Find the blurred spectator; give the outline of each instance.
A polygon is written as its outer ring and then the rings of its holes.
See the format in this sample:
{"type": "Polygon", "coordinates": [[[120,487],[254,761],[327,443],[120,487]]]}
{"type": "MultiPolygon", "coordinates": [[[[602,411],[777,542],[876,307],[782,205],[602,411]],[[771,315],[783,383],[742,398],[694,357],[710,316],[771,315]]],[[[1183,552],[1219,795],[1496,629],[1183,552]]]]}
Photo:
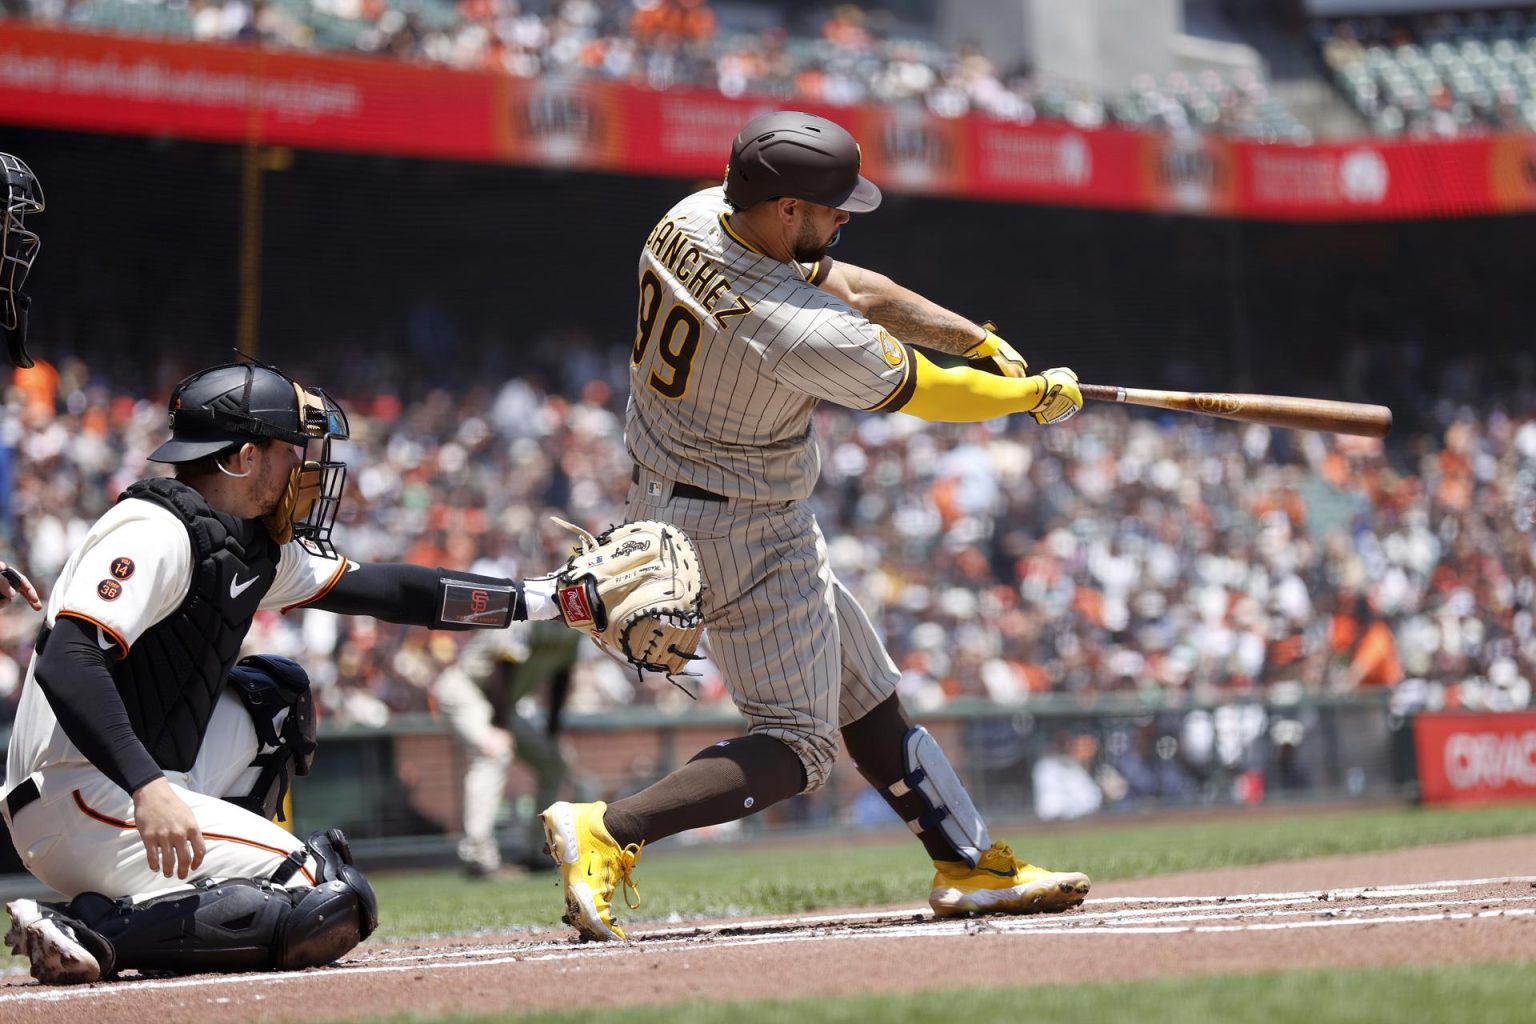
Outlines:
{"type": "Polygon", "coordinates": [[[1097,752],[1097,743],[1091,735],[1070,736],[1063,734],[1054,738],[1050,752],[1036,760],[1031,769],[1035,816],[1043,821],[1065,820],[1087,816],[1099,810],[1104,798],[1091,772],[1097,752]]]}

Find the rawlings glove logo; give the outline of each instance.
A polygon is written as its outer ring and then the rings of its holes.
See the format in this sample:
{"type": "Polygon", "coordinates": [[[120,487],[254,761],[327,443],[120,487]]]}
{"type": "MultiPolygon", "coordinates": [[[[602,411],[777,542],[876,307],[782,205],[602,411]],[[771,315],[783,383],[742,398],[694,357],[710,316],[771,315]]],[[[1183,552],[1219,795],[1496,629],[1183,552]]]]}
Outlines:
{"type": "Polygon", "coordinates": [[[589,605],[585,588],[579,585],[563,588],[558,592],[563,617],[567,624],[576,629],[592,625],[594,621],[593,611],[589,605]]]}

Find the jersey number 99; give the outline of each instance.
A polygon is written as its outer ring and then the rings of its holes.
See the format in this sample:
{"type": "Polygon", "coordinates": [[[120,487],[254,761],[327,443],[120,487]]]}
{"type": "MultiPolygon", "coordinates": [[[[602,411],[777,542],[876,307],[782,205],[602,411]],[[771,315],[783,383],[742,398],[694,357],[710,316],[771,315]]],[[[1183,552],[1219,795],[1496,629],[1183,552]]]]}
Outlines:
{"type": "MultiPolygon", "coordinates": [[[[674,303],[662,319],[656,353],[660,365],[654,367],[648,375],[648,383],[652,390],[669,399],[680,399],[686,394],[693,361],[697,353],[701,338],[701,323],[693,311],[680,303],[674,303]],[[668,371],[665,378],[658,370],[668,371]]],[[[638,367],[645,357],[655,331],[663,293],[662,283],[654,272],[648,269],[641,275],[637,331],[632,351],[632,363],[638,367]]]]}

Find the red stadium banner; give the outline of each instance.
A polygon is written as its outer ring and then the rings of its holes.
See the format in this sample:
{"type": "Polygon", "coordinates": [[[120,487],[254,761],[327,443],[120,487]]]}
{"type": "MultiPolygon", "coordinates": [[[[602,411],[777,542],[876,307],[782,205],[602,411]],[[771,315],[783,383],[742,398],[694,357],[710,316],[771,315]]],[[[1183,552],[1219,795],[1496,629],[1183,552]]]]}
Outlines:
{"type": "Polygon", "coordinates": [[[1490,174],[1491,141],[1482,138],[1431,143],[1388,143],[1365,141],[1299,146],[1237,145],[1237,211],[1247,217],[1290,220],[1355,220],[1474,215],[1494,211],[1490,174]]]}
{"type": "Polygon", "coordinates": [[[43,30],[7,22],[0,24],[0,122],[64,129],[169,136],[221,142],[255,141],[293,146],[477,160],[494,158],[491,127],[504,76],[449,73],[398,62],[358,57],[326,57],[253,47],[152,41],[129,37],[43,30]]]}
{"type": "Polygon", "coordinates": [[[1478,713],[1437,713],[1416,715],[1413,725],[1421,799],[1427,803],[1465,803],[1515,799],[1536,800],[1536,712],[1494,714],[1478,713]]]}
{"type": "Polygon", "coordinates": [[[969,179],[957,193],[978,198],[1144,210],[1151,204],[1140,172],[1144,148],[1152,141],[1150,136],[1118,130],[1082,131],[1066,125],[1047,123],[1026,127],[1000,123],[978,118],[967,118],[964,122],[968,130],[973,163],[969,179]]]}
{"type": "MultiPolygon", "coordinates": [[[[612,169],[636,173],[681,177],[701,177],[717,183],[723,179],[731,139],[752,116],[777,109],[776,104],[730,99],[716,92],[697,90],[654,91],[613,84],[609,88],[622,98],[624,114],[620,126],[625,135],[621,162],[612,169]]],[[[836,116],[828,110],[814,109],[814,113],[836,116]]]]}
{"type": "Polygon", "coordinates": [[[1517,211],[1536,210],[1536,133],[1498,137],[1492,142],[1493,149],[1489,169],[1490,183],[1494,203],[1500,210],[1517,211]]]}
{"type": "MultiPolygon", "coordinates": [[[[883,189],[898,193],[965,195],[974,179],[975,161],[966,121],[936,118],[919,109],[886,107],[864,107],[850,121],[831,108],[813,111],[845,124],[860,141],[863,173],[883,189]]],[[[720,137],[731,138],[729,131],[720,137]]]]}
{"type": "MultiPolygon", "coordinates": [[[[753,116],[778,105],[766,99],[733,99],[708,90],[655,91],[626,84],[554,77],[535,80],[424,67],[394,60],[49,30],[0,21],[0,122],[60,129],[127,133],[461,160],[478,160],[719,181],[733,133],[753,116]]],[[[866,174],[888,191],[1017,202],[1299,221],[1407,219],[1536,210],[1536,135],[1515,135],[1421,143],[1366,140],[1305,146],[1259,144],[1202,136],[1176,137],[1111,129],[1087,131],[1054,122],[1023,126],[980,118],[944,119],[918,108],[809,108],[847,125],[863,143],[866,174]]]]}
{"type": "Polygon", "coordinates": [[[1172,212],[1229,215],[1237,212],[1237,176],[1235,147],[1226,139],[1205,135],[1153,135],[1145,137],[1141,162],[1142,186],[1151,208],[1172,212]]]}

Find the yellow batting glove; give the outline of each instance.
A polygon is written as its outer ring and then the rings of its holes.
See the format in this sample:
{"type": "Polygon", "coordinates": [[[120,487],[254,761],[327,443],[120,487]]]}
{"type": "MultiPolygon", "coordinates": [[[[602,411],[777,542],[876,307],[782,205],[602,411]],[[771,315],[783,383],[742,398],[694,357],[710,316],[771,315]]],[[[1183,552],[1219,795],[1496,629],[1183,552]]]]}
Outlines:
{"type": "Polygon", "coordinates": [[[1061,367],[1049,369],[1038,375],[1044,382],[1041,400],[1029,412],[1037,422],[1043,425],[1051,425],[1065,421],[1077,413],[1082,407],[1083,399],[1075,372],[1068,368],[1061,367]]]}
{"type": "Polygon", "coordinates": [[[967,360],[990,360],[994,366],[989,367],[1004,376],[1022,379],[1028,375],[1028,365],[1026,360],[1008,343],[996,334],[994,324],[988,322],[982,325],[986,333],[983,339],[975,346],[962,355],[967,360]]]}

